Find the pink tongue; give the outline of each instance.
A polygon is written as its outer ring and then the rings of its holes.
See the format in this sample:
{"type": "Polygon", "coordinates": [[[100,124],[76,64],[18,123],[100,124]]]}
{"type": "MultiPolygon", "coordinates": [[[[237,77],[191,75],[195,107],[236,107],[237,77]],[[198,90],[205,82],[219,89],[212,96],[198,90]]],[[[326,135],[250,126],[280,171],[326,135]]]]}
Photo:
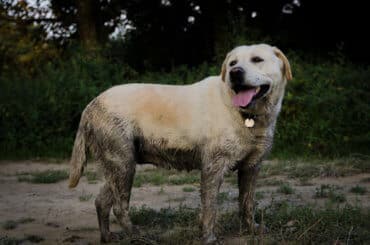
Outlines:
{"type": "Polygon", "coordinates": [[[236,94],[232,99],[234,106],[240,107],[244,107],[248,105],[251,101],[253,97],[256,93],[256,89],[255,88],[244,91],[241,91],[236,94]]]}

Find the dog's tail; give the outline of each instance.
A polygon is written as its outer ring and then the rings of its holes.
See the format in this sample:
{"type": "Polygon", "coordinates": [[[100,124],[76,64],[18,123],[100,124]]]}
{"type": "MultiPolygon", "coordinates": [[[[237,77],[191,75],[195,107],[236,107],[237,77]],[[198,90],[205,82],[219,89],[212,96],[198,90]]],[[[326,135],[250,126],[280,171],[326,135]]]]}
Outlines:
{"type": "Polygon", "coordinates": [[[74,145],[70,162],[69,186],[69,188],[73,188],[77,186],[80,178],[82,174],[87,162],[86,153],[86,143],[83,117],[82,116],[79,127],[74,143],[74,145]]]}

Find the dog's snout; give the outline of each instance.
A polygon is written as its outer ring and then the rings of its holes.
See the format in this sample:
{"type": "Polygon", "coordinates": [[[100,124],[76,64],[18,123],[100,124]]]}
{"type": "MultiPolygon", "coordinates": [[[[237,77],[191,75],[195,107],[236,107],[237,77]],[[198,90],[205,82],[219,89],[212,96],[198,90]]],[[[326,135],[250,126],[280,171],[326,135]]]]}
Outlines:
{"type": "Polygon", "coordinates": [[[244,81],[244,77],[245,71],[243,68],[239,67],[234,67],[236,68],[232,68],[229,73],[230,75],[230,81],[233,83],[242,83],[244,81]]]}

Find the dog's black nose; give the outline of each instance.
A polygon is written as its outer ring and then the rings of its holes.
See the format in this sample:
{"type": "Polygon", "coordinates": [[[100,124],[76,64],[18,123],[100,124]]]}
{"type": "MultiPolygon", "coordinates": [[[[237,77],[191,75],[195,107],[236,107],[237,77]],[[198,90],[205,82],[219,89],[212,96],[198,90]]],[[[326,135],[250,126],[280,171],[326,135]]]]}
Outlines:
{"type": "Polygon", "coordinates": [[[230,81],[233,83],[243,83],[244,79],[244,76],[245,72],[243,68],[239,67],[234,67],[236,68],[232,68],[229,73],[230,75],[230,81]]]}

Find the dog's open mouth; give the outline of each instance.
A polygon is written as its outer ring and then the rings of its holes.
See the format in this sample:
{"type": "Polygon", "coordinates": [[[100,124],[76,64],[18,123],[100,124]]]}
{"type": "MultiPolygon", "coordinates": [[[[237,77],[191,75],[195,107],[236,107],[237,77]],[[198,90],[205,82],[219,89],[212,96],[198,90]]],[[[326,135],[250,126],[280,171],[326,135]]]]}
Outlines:
{"type": "Polygon", "coordinates": [[[241,107],[246,107],[253,102],[262,97],[269,91],[270,85],[266,84],[257,87],[242,85],[233,87],[234,92],[237,94],[232,98],[234,106],[241,107]]]}

